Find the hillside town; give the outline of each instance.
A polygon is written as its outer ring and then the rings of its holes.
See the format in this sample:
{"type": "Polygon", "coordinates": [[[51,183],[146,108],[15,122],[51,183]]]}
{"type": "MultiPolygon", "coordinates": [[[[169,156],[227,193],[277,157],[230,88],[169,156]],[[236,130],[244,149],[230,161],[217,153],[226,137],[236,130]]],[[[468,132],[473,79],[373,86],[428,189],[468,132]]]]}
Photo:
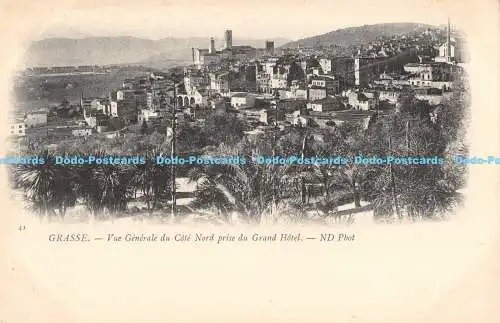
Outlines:
{"type": "MultiPolygon", "coordinates": [[[[58,136],[89,136],[102,134],[112,138],[128,131],[128,125],[137,124],[155,127],[171,117],[174,108],[177,122],[201,122],[209,115],[235,114],[249,125],[248,134],[264,132],[277,123],[282,129],[299,124],[308,127],[321,127],[341,124],[346,121],[359,123],[367,127],[372,118],[398,106],[402,101],[414,99],[424,101],[435,107],[451,94],[454,79],[462,73],[462,50],[460,40],[452,36],[449,26],[444,36],[440,29],[426,31],[420,34],[395,36],[390,39],[381,39],[353,50],[352,56],[333,57],[327,48],[276,49],[273,41],[266,41],[263,48],[232,45],[232,30],[225,30],[225,47],[217,49],[213,38],[209,39],[207,48],[192,48],[193,63],[173,78],[171,73],[153,72],[146,76],[123,80],[122,87],[114,90],[106,97],[86,97],[83,89],[79,106],[74,108],[82,118],[51,122],[53,111],[31,111],[10,125],[10,135],[15,136],[50,134],[56,139],[50,144],[56,144],[58,136]]],[[[105,73],[107,69],[99,66],[36,68],[26,71],[29,75],[45,73],[105,73]]]]}

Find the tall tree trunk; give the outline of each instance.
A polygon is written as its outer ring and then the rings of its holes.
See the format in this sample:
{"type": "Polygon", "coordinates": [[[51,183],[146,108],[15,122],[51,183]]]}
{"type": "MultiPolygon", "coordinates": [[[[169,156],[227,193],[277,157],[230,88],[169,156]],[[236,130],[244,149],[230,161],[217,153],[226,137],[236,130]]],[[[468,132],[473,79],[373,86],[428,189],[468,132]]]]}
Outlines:
{"type": "Polygon", "coordinates": [[[325,180],[323,184],[324,186],[324,193],[326,202],[329,202],[330,200],[330,196],[328,184],[328,181],[325,180]]]}
{"type": "Polygon", "coordinates": [[[360,198],[360,193],[358,189],[356,188],[355,187],[354,194],[354,203],[356,208],[357,208],[361,207],[360,198]]]}
{"type": "Polygon", "coordinates": [[[65,217],[66,209],[65,203],[64,201],[60,204],[59,209],[59,216],[61,221],[63,221],[65,217]]]}
{"type": "Polygon", "coordinates": [[[304,206],[307,202],[306,198],[307,194],[306,195],[307,191],[306,188],[305,181],[302,177],[301,180],[301,201],[304,206]]]}
{"type": "Polygon", "coordinates": [[[150,197],[148,193],[146,196],[147,204],[148,215],[150,216],[152,213],[151,205],[150,201],[150,197]]]}
{"type": "Polygon", "coordinates": [[[156,209],[157,201],[158,198],[157,197],[158,193],[156,192],[155,191],[155,196],[153,198],[152,208],[152,212],[156,209]]]}

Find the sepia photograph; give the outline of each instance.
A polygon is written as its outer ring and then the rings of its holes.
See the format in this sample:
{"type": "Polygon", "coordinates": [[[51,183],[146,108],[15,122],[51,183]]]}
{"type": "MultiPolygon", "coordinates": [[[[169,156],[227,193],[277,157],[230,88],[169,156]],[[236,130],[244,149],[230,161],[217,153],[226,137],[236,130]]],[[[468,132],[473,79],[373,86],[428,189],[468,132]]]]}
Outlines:
{"type": "Polygon", "coordinates": [[[500,216],[500,125],[499,2],[494,0],[335,0],[251,0],[141,0],[49,0],[45,2],[4,0],[1,4],[0,88],[2,101],[0,172],[2,215],[0,219],[0,323],[176,322],[347,323],[489,323],[499,322],[500,278],[500,216]]]}

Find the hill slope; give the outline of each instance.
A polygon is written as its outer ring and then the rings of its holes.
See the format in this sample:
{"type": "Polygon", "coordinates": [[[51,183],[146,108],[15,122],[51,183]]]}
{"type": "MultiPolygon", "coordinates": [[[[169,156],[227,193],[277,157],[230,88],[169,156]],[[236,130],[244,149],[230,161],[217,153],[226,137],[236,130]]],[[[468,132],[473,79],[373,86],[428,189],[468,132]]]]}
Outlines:
{"type": "Polygon", "coordinates": [[[364,25],[364,26],[344,28],[323,34],[294,41],[283,45],[282,48],[291,48],[299,46],[304,47],[309,47],[335,45],[343,46],[347,47],[353,45],[365,44],[376,39],[377,37],[384,36],[390,37],[396,34],[405,34],[416,31],[418,32],[423,31],[428,28],[435,28],[435,26],[412,23],[383,23],[385,24],[364,25]]]}

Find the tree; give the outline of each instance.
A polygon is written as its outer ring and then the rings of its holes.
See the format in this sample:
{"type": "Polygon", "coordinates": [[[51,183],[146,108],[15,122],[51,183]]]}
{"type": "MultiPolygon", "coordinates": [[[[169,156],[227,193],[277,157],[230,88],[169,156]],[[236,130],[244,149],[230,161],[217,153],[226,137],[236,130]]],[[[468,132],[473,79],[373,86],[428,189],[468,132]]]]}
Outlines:
{"type": "MultiPolygon", "coordinates": [[[[375,213],[380,216],[384,217],[393,215],[395,208],[399,218],[406,217],[410,220],[439,217],[451,209],[457,202],[457,196],[453,187],[446,179],[444,165],[434,164],[412,165],[400,164],[398,165],[388,165],[378,178],[375,188],[378,193],[374,198],[375,213]]],[[[439,124],[433,123],[428,113],[423,113],[416,108],[401,109],[392,115],[387,125],[379,134],[389,138],[390,148],[387,154],[397,157],[419,157],[428,158],[435,157],[445,159],[445,152],[450,138],[439,124]]],[[[428,111],[424,105],[424,111],[428,111]]]]}
{"type": "Polygon", "coordinates": [[[333,203],[333,205],[347,201],[353,201],[356,208],[361,207],[361,198],[368,197],[379,171],[376,165],[356,164],[354,158],[358,156],[368,157],[379,156],[384,153],[372,139],[369,132],[364,130],[360,127],[352,125],[344,124],[331,131],[326,132],[324,141],[320,146],[321,154],[327,156],[341,156],[345,158],[351,158],[351,161],[345,165],[329,165],[322,171],[317,173],[323,175],[321,178],[327,190],[325,194],[328,198],[327,202],[333,203]],[[330,191],[336,191],[337,201],[330,201],[330,191]]]}
{"type": "Polygon", "coordinates": [[[57,215],[56,210],[61,218],[64,218],[67,208],[75,205],[77,197],[75,193],[75,174],[73,168],[66,166],[55,165],[54,160],[54,155],[45,150],[38,155],[45,160],[45,164],[41,165],[21,165],[17,168],[16,175],[18,184],[23,188],[27,198],[31,203],[31,209],[39,213],[40,216],[52,216],[57,215]]]}
{"type": "Polygon", "coordinates": [[[133,187],[138,187],[146,201],[148,213],[150,216],[160,202],[168,197],[168,193],[170,190],[170,176],[168,169],[156,164],[155,158],[158,154],[158,150],[151,148],[145,152],[146,163],[137,165],[135,167],[133,176],[133,187]]]}
{"type": "MultiPolygon", "coordinates": [[[[78,176],[77,189],[78,194],[82,197],[87,208],[91,212],[94,217],[101,215],[104,210],[111,214],[115,215],[119,212],[125,211],[129,200],[133,197],[135,189],[133,180],[134,178],[134,168],[129,165],[112,165],[98,164],[96,165],[80,165],[76,167],[78,176]]],[[[105,152],[95,152],[96,159],[105,156],[105,152]]]]}
{"type": "MultiPolygon", "coordinates": [[[[222,145],[212,152],[219,156],[226,156],[237,155],[246,157],[246,163],[237,165],[232,164],[224,165],[209,164],[193,168],[190,172],[190,180],[197,183],[197,188],[195,192],[195,199],[192,205],[196,208],[207,208],[215,210],[219,215],[226,217],[233,212],[237,213],[247,219],[258,222],[264,214],[272,213],[273,203],[273,185],[278,178],[280,183],[286,183],[287,167],[275,168],[271,165],[258,164],[251,162],[252,154],[243,154],[235,148],[222,145]]],[[[278,199],[282,199],[282,195],[286,194],[286,186],[282,185],[283,190],[281,190],[278,199]]],[[[260,152],[254,151],[256,156],[260,152]]]]}

